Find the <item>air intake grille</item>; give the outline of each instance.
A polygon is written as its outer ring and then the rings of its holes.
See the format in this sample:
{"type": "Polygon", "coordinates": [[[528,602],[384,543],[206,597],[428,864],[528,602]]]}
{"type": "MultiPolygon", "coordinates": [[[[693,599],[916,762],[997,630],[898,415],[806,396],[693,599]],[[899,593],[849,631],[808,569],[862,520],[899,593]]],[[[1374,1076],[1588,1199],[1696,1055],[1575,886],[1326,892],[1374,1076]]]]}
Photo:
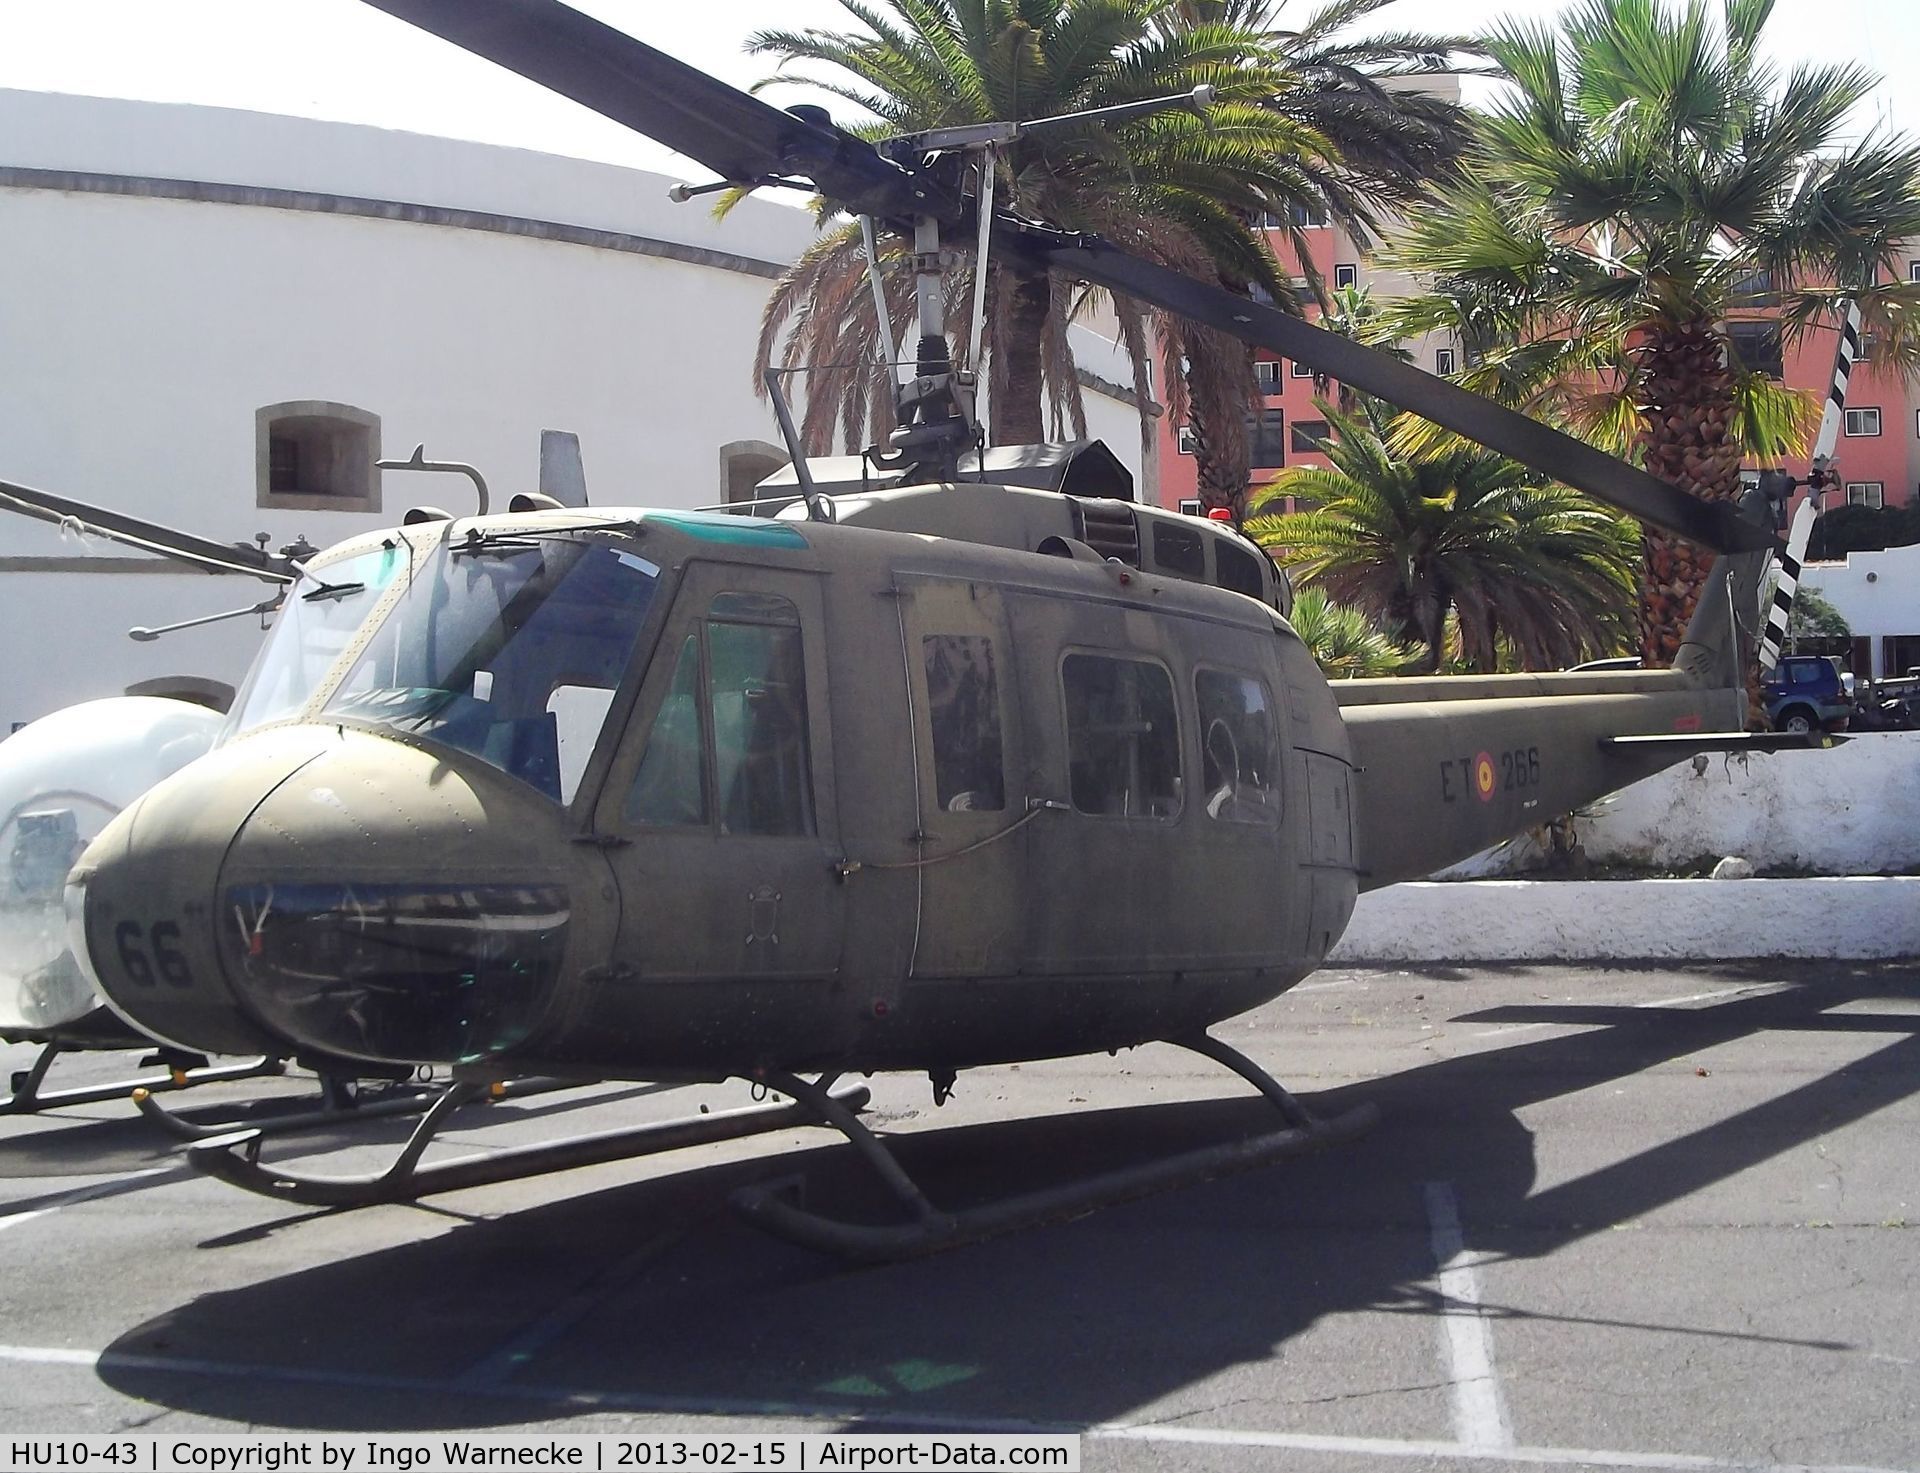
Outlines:
{"type": "Polygon", "coordinates": [[[1080,539],[1104,558],[1115,558],[1125,564],[1136,568],[1140,566],[1140,539],[1137,521],[1131,504],[1115,500],[1072,498],[1080,539]]]}

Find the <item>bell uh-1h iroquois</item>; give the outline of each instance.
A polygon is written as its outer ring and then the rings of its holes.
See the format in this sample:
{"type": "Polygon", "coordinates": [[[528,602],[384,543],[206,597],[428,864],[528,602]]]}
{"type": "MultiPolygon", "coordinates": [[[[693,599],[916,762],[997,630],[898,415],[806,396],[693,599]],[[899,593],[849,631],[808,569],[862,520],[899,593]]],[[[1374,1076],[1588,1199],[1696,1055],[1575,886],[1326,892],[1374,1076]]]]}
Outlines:
{"type": "Polygon", "coordinates": [[[1418,876],[1704,749],[1779,742],[1740,733],[1756,581],[1774,533],[1391,358],[1118,250],[992,209],[992,150],[1014,124],[866,143],[809,109],[775,110],[551,0],[376,0],[375,4],[651,135],[738,185],[798,181],[913,243],[921,290],[916,359],[891,445],[874,457],[888,486],[824,487],[796,460],[796,503],[777,519],[563,506],[523,495],[505,515],[410,514],[407,525],[345,541],[303,564],[218,748],[152,789],[105,830],[73,869],[66,900],[79,951],[112,1005],[140,1028],[186,1048],[453,1066],[448,1105],[498,1079],[534,1073],[584,1079],[755,1080],[793,1103],[659,1124],[508,1156],[415,1167],[438,1110],[383,1178],[320,1178],[272,1168],[244,1134],[194,1148],[198,1166],[253,1189],[309,1203],[379,1200],[810,1122],[844,1131],[903,1203],[898,1226],[834,1222],[767,1190],[735,1197],[762,1226],[842,1253],[903,1254],[1181,1179],[1267,1160],[1354,1133],[1371,1111],[1320,1121],[1207,1028],[1283,992],[1321,964],[1363,890],[1418,876]],[[1055,272],[1182,313],[1411,409],[1723,553],[1674,669],[1327,683],[1288,623],[1285,581],[1235,532],[1112,497],[1097,454],[996,481],[938,323],[941,242],[975,247],[1004,271],[1055,272]],[[959,1214],[934,1207],[856,1116],[865,1091],[833,1087],[847,1073],[925,1071],[942,1099],[961,1069],[1150,1043],[1179,1043],[1239,1071],[1278,1107],[1284,1129],[959,1214]]]}

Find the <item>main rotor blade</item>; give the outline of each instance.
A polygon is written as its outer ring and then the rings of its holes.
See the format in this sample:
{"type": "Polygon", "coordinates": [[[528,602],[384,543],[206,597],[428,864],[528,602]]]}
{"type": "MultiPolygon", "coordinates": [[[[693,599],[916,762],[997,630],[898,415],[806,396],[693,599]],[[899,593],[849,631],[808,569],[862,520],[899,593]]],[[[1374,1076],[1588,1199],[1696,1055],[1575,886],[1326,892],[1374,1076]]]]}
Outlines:
{"type": "Polygon", "coordinates": [[[13,483],[0,481],[0,510],[10,510],[43,521],[76,525],[86,532],[196,566],[252,576],[272,583],[289,584],[296,578],[288,558],[243,545],[224,544],[160,524],[13,483]]]}
{"type": "Polygon", "coordinates": [[[787,174],[803,177],[854,212],[894,218],[929,212],[951,220],[959,201],[881,156],[871,144],[830,124],[817,123],[769,105],[556,0],[364,0],[368,4],[498,64],[700,162],[726,180],[748,184],[787,174]]]}
{"type": "Polygon", "coordinates": [[[996,224],[994,247],[1028,265],[1112,289],[1287,357],[1457,433],[1649,523],[1723,553],[1774,547],[1774,532],[1740,516],[1731,503],[1706,503],[1603,451],[1375,349],[1233,293],[1137,258],[1101,239],[1032,226],[1003,216],[996,224]]]}

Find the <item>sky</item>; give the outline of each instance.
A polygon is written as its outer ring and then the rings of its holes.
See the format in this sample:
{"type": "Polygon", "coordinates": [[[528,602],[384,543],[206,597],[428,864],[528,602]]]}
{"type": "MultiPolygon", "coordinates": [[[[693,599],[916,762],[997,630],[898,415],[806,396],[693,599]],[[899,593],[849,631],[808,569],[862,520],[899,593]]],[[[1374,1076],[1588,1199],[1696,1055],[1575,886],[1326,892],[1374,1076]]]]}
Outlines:
{"type": "MultiPolygon", "coordinates": [[[[700,180],[706,173],[616,125],[353,0],[0,0],[0,87],[226,106],[425,132],[619,163],[700,180]]],[[[837,0],[572,0],[576,6],[736,85],[747,86],[773,70],[768,60],[743,54],[743,40],[758,28],[852,27],[837,0]]],[[[1779,0],[1768,34],[1778,62],[1862,60],[1883,75],[1906,80],[1920,74],[1920,32],[1912,0],[1779,0]]],[[[1380,18],[1394,29],[1473,30],[1509,14],[1552,15],[1562,0],[1392,0],[1380,18]]],[[[1858,129],[1880,122],[1920,134],[1920,99],[1884,84],[1858,129]]],[[[1314,0],[1292,0],[1281,21],[1309,14],[1314,0]]],[[[779,105],[802,99],[800,90],[778,89],[766,95],[779,105]]]]}

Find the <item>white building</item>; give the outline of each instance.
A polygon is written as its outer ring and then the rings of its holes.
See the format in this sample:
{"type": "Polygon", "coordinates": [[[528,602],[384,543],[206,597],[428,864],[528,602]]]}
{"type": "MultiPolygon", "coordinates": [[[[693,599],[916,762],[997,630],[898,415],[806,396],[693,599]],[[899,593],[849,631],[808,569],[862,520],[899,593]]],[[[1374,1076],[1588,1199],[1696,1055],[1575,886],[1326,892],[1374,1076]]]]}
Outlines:
{"type": "MultiPolygon", "coordinates": [[[[373,470],[424,442],[428,458],[471,462],[485,473],[496,499],[538,486],[543,431],[577,435],[593,502],[687,507],[724,501],[785,460],[772,414],[751,385],[752,348],[771,281],[815,236],[807,212],[750,198],[722,222],[701,202],[672,204],[666,178],[608,165],[371,128],[219,109],[0,91],[0,478],[119,509],[224,541],[327,542],[388,522],[421,501],[459,511],[473,505],[464,479],[373,470]]],[[[258,639],[258,620],[241,619],[134,644],[125,632],[257,602],[266,587],[239,576],[207,576],[14,516],[0,516],[0,734],[61,706],[160,680],[238,681],[258,639]]],[[[1088,394],[1089,426],[1139,475],[1138,415],[1122,389],[1088,394]]],[[[1124,354],[1086,355],[1099,378],[1124,382],[1124,354]]]]}
{"type": "Polygon", "coordinates": [[[1802,585],[1817,590],[1846,619],[1853,641],[1852,671],[1877,678],[1900,677],[1920,664],[1920,544],[1877,551],[1854,552],[1837,562],[1807,564],[1802,576],[1802,585]]]}

